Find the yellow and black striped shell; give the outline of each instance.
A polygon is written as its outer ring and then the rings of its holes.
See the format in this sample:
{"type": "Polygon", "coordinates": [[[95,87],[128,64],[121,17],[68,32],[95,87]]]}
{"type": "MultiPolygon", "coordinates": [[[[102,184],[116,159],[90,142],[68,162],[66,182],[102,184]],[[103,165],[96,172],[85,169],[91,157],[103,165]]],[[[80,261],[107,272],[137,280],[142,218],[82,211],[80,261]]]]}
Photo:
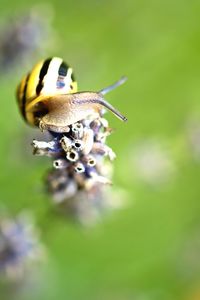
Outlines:
{"type": "Polygon", "coordinates": [[[69,94],[77,92],[77,83],[74,78],[72,68],[65,63],[62,58],[56,57],[43,60],[36,64],[33,68],[22,80],[18,87],[17,92],[17,99],[20,111],[25,120],[31,125],[38,126],[38,122],[40,114],[44,114],[44,109],[43,100],[49,96],[64,94],[69,94]],[[32,106],[30,105],[34,102],[34,110],[27,110],[27,108],[32,106]]]}

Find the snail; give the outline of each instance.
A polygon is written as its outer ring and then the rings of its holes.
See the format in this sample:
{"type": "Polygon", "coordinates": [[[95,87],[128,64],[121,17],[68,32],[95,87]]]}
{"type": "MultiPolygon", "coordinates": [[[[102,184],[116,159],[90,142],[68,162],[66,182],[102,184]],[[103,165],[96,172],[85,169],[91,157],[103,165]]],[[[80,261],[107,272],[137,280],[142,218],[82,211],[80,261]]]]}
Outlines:
{"type": "Polygon", "coordinates": [[[126,117],[124,116],[104,99],[104,95],[122,84],[126,81],[126,77],[123,77],[113,84],[96,92],[87,91],[83,92],[77,92],[77,82],[75,81],[72,68],[65,63],[62,58],[54,57],[39,62],[35,65],[30,73],[23,78],[17,89],[17,99],[19,108],[24,119],[30,125],[39,127],[42,130],[47,130],[55,132],[67,132],[69,129],[69,125],[84,119],[91,115],[99,115],[104,107],[109,110],[122,121],[127,121],[126,117]]]}

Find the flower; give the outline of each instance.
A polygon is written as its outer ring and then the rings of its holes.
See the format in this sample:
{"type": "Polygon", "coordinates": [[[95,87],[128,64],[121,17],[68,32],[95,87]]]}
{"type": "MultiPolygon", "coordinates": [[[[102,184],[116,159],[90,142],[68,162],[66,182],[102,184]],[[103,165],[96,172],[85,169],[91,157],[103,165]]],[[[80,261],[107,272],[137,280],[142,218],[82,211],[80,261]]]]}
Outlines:
{"type": "Polygon", "coordinates": [[[7,217],[2,217],[0,221],[0,275],[6,275],[7,278],[14,279],[19,279],[23,277],[29,268],[28,268],[33,262],[41,260],[44,255],[44,249],[39,240],[39,236],[37,231],[34,225],[33,221],[27,213],[22,213],[15,218],[7,217]]]}
{"type": "Polygon", "coordinates": [[[34,140],[32,144],[34,155],[46,155],[53,159],[52,169],[48,171],[46,178],[46,184],[48,192],[53,197],[54,203],[58,205],[60,210],[68,213],[82,223],[90,223],[91,218],[93,221],[97,215],[101,215],[109,201],[106,200],[106,194],[104,186],[112,184],[110,178],[112,169],[108,161],[114,160],[116,156],[112,149],[106,143],[107,137],[111,134],[112,130],[109,126],[107,120],[101,116],[92,116],[69,126],[68,132],[60,133],[50,132],[51,139],[47,142],[34,140]]]}
{"type": "Polygon", "coordinates": [[[5,23],[0,32],[0,64],[3,74],[7,71],[13,72],[13,68],[16,65],[21,66],[22,63],[26,62],[28,63],[35,54],[39,53],[43,53],[47,47],[52,46],[54,38],[54,33],[51,25],[52,21],[53,13],[53,9],[50,5],[46,4],[44,5],[40,5],[34,6],[25,13],[21,15],[17,15],[12,18],[6,23],[5,23]]]}
{"type": "Polygon", "coordinates": [[[147,138],[140,141],[133,146],[131,153],[131,162],[135,172],[135,176],[140,180],[150,185],[155,187],[161,184],[168,183],[172,178],[176,170],[175,163],[171,154],[170,149],[162,142],[155,138],[147,138]]]}

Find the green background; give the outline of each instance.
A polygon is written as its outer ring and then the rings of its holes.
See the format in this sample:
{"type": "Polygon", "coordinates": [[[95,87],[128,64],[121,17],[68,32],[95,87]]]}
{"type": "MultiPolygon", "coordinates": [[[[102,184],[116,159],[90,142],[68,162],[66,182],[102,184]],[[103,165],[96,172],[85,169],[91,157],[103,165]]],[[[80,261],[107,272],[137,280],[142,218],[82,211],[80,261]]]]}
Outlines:
{"type": "MultiPolygon", "coordinates": [[[[200,123],[200,17],[200,1],[147,0],[103,1],[66,1],[56,0],[51,2],[54,10],[53,29],[58,41],[45,52],[45,56],[55,55],[63,57],[73,66],[81,90],[97,90],[116,80],[122,75],[129,77],[125,85],[107,95],[107,99],[128,117],[128,123],[122,123],[111,114],[107,114],[110,125],[117,130],[109,139],[109,144],[117,154],[113,182],[114,188],[121,187],[127,192],[128,204],[125,208],[104,217],[101,222],[89,228],[83,228],[53,214],[50,200],[44,195],[42,177],[51,162],[46,158],[33,157],[30,145],[32,138],[37,136],[37,130],[30,128],[23,123],[17,108],[14,95],[16,86],[22,77],[27,71],[25,67],[14,69],[8,75],[1,70],[0,87],[0,99],[1,103],[0,118],[0,199],[2,208],[14,214],[25,208],[33,211],[37,224],[40,228],[42,241],[47,246],[48,258],[46,265],[35,283],[12,295],[2,294],[1,299],[44,299],[143,300],[200,300],[200,216],[200,166],[198,159],[194,159],[193,148],[189,143],[187,125],[193,117],[200,123]],[[149,184],[137,176],[133,163],[134,147],[141,140],[155,139],[167,145],[176,169],[173,178],[162,184],[149,184]]],[[[0,13],[2,21],[6,22],[10,17],[19,15],[36,4],[21,0],[15,2],[2,1],[0,13]]],[[[30,66],[38,60],[30,58],[30,66]]],[[[195,138],[198,143],[199,134],[195,138]]]]}

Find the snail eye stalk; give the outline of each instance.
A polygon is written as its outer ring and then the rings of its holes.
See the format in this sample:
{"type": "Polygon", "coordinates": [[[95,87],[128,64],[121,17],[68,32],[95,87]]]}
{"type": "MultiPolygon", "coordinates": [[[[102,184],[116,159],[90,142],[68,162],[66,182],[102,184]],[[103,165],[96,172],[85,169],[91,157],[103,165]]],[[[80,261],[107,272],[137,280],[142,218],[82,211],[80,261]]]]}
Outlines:
{"type": "Polygon", "coordinates": [[[122,77],[117,81],[111,85],[105,88],[104,88],[98,92],[101,93],[103,95],[104,95],[115,89],[126,82],[127,81],[127,77],[124,76],[122,77]]]}

